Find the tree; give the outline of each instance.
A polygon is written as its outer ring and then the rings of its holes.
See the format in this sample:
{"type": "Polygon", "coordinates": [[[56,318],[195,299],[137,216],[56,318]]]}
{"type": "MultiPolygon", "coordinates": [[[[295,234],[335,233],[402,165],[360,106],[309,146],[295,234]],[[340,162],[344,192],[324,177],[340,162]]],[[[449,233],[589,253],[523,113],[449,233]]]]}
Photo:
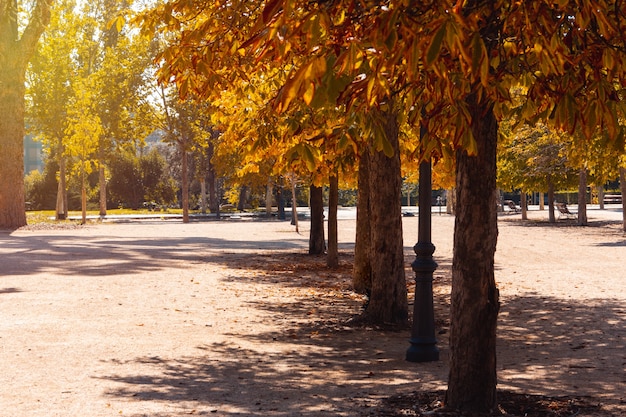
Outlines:
{"type": "Polygon", "coordinates": [[[69,106],[74,100],[74,84],[77,80],[75,55],[78,48],[79,35],[85,24],[85,20],[76,13],[76,1],[67,0],[59,3],[53,10],[50,23],[31,62],[28,74],[28,103],[27,114],[29,128],[50,152],[50,156],[56,159],[58,167],[58,179],[55,212],[56,220],[65,220],[68,214],[67,171],[66,131],[68,127],[69,106]]]}
{"type": "Polygon", "coordinates": [[[19,20],[23,15],[19,9],[19,2],[14,0],[0,0],[0,86],[0,112],[2,116],[0,120],[0,186],[0,229],[13,229],[26,225],[24,194],[24,162],[23,140],[25,132],[24,123],[25,72],[29,61],[35,51],[39,39],[50,19],[51,0],[37,0],[33,6],[29,21],[25,24],[19,20]]]}
{"type": "MultiPolygon", "coordinates": [[[[626,79],[626,19],[620,6],[599,0],[569,1],[546,1],[474,0],[450,2],[412,2],[393,0],[382,3],[347,0],[312,2],[305,0],[274,0],[266,2],[234,2],[228,6],[196,10],[185,0],[180,0],[159,7],[153,18],[145,20],[147,28],[154,28],[158,19],[181,26],[179,15],[172,19],[172,13],[211,15],[163,53],[170,65],[162,77],[189,84],[190,74],[196,73],[193,85],[201,91],[210,91],[228,78],[220,71],[236,62],[237,66],[228,76],[253,71],[255,62],[277,61],[289,64],[289,75],[276,98],[274,108],[283,112],[298,99],[310,105],[318,94],[338,89],[332,81],[343,75],[352,81],[341,89],[340,100],[348,113],[370,108],[389,112],[389,98],[398,99],[403,111],[387,113],[404,117],[416,127],[423,121],[430,135],[420,147],[423,158],[440,157],[450,160],[456,152],[457,196],[450,341],[451,360],[446,401],[449,408],[470,412],[490,412],[497,407],[495,342],[499,299],[494,277],[494,254],[497,237],[496,198],[496,157],[498,121],[510,112],[512,105],[510,89],[520,83],[528,89],[519,111],[522,121],[546,120],[555,127],[573,132],[579,124],[607,129],[609,137],[616,138],[620,130],[618,119],[623,113],[623,84],[626,79]],[[221,20],[230,22],[227,28],[219,27],[221,20]]],[[[375,147],[389,149],[389,135],[375,135],[375,147]]]]}

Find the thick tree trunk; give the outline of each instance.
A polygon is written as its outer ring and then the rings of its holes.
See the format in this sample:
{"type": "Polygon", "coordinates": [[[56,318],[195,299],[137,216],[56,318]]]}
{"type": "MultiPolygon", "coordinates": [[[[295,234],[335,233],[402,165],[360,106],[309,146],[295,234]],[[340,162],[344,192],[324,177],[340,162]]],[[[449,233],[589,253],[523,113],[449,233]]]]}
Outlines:
{"type": "Polygon", "coordinates": [[[482,103],[474,96],[468,96],[467,102],[473,122],[472,132],[477,143],[478,153],[472,157],[464,151],[457,152],[457,209],[455,226],[452,277],[450,342],[450,369],[446,401],[447,407],[470,412],[490,412],[496,408],[496,327],[499,308],[499,296],[494,277],[494,257],[498,233],[496,203],[496,164],[497,122],[491,106],[482,103]]]}
{"type": "Polygon", "coordinates": [[[185,151],[183,146],[181,146],[182,156],[182,201],[183,219],[183,223],[189,223],[189,185],[188,162],[188,153],[185,151]]]}
{"type": "Polygon", "coordinates": [[[0,229],[16,229],[27,224],[26,218],[24,192],[24,148],[23,143],[25,132],[24,126],[25,96],[25,73],[30,58],[35,51],[40,36],[50,19],[51,1],[38,1],[32,4],[30,19],[26,28],[20,35],[18,16],[18,1],[2,1],[0,9],[0,229]]]}
{"type": "Polygon", "coordinates": [[[324,254],[326,248],[324,230],[323,190],[322,188],[311,184],[310,189],[310,195],[311,223],[309,241],[309,254],[314,255],[324,254]]]}
{"type": "Polygon", "coordinates": [[[359,160],[358,175],[358,190],[356,224],[356,230],[354,256],[353,275],[352,283],[354,291],[363,294],[369,295],[371,291],[372,272],[369,254],[370,254],[371,235],[370,218],[369,186],[370,156],[369,151],[365,151],[361,156],[359,160]]]}
{"type": "Polygon", "coordinates": [[[393,324],[406,323],[408,319],[408,303],[404,263],[401,204],[401,177],[397,114],[391,110],[377,115],[383,123],[386,139],[392,146],[394,153],[390,158],[381,151],[374,151],[371,156],[369,191],[371,236],[370,253],[370,260],[372,271],[372,282],[370,298],[363,316],[368,322],[378,324],[393,324]]]}
{"type": "Polygon", "coordinates": [[[622,167],[619,170],[619,185],[622,192],[622,228],[626,233],[626,168],[622,167]]]}
{"type": "Polygon", "coordinates": [[[522,220],[527,220],[528,218],[528,206],[527,195],[525,191],[521,191],[520,204],[521,209],[522,213],[522,220]]]}
{"type": "Polygon", "coordinates": [[[327,266],[333,268],[339,266],[338,247],[338,222],[337,218],[338,204],[338,178],[336,172],[330,176],[330,179],[328,213],[328,243],[327,266]]]}
{"type": "Polygon", "coordinates": [[[587,173],[586,169],[581,169],[579,172],[578,202],[577,225],[584,226],[588,225],[587,213],[586,209],[587,205],[586,197],[587,187],[587,173]]]}
{"type": "Polygon", "coordinates": [[[0,229],[15,229],[26,225],[26,219],[24,193],[24,148],[23,143],[25,131],[24,126],[24,78],[23,71],[4,68],[0,63],[0,156],[1,160],[0,165],[0,229]]]}

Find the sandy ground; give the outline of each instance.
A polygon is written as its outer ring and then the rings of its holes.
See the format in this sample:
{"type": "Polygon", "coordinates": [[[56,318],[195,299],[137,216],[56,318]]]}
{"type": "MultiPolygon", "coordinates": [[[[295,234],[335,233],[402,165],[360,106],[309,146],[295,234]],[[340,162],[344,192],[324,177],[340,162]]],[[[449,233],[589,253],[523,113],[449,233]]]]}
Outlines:
{"type": "MultiPolygon", "coordinates": [[[[28,228],[0,234],[0,416],[183,416],[187,415],[250,416],[344,416],[375,415],[379,399],[412,391],[445,389],[447,374],[447,312],[454,217],[433,215],[433,236],[439,268],[435,274],[436,315],[441,361],[419,364],[404,361],[409,332],[351,328],[343,323],[361,309],[362,298],[350,290],[350,253],[354,240],[354,219],[340,219],[341,267],[335,271],[324,268],[324,259],[307,257],[308,223],[301,222],[301,235],[287,222],[234,220],[182,223],[176,220],[94,224],[70,229],[28,228]]],[[[620,228],[621,210],[589,210],[590,227],[576,227],[570,219],[549,226],[546,212],[530,212],[531,221],[521,222],[519,214],[500,217],[496,270],[502,304],[499,324],[498,363],[499,388],[529,394],[590,396],[615,416],[626,415],[626,237],[620,228]]],[[[417,217],[404,217],[407,278],[411,282],[412,245],[416,242],[417,217]]]]}

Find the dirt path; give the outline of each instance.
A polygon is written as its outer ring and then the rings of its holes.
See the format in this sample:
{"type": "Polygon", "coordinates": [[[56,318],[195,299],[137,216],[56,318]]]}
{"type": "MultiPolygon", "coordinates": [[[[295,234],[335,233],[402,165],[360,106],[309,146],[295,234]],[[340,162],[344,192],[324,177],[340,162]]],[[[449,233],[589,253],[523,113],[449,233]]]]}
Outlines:
{"type": "MultiPolygon", "coordinates": [[[[299,236],[287,222],[222,221],[189,223],[162,221],[91,225],[83,228],[53,230],[25,229],[0,236],[0,416],[183,416],[187,415],[250,416],[340,416],[375,415],[380,399],[417,390],[444,390],[447,373],[447,299],[452,251],[453,217],[433,216],[433,236],[439,265],[435,288],[442,361],[417,365],[403,361],[409,333],[355,329],[344,325],[345,319],[358,313],[363,299],[350,291],[350,250],[353,244],[354,220],[340,220],[342,266],[337,272],[323,269],[324,259],[306,257],[308,234],[305,223],[299,236]]],[[[616,415],[626,415],[625,399],[626,385],[626,274],[623,268],[626,240],[611,212],[590,212],[593,227],[548,226],[541,222],[519,223],[519,215],[502,218],[496,263],[502,302],[499,332],[499,388],[532,394],[593,396],[616,415]]],[[[418,219],[407,217],[404,224],[407,265],[411,259],[418,219]]]]}

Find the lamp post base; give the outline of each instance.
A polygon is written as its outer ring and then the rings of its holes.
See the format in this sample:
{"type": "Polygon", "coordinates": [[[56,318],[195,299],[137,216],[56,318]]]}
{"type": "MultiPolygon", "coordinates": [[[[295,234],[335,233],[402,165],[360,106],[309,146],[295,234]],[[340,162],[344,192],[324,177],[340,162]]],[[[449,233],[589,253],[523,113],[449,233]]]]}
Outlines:
{"type": "Polygon", "coordinates": [[[409,339],[410,345],[406,352],[406,360],[410,362],[430,362],[439,360],[439,350],[436,346],[436,341],[426,342],[413,339],[409,339]]]}

